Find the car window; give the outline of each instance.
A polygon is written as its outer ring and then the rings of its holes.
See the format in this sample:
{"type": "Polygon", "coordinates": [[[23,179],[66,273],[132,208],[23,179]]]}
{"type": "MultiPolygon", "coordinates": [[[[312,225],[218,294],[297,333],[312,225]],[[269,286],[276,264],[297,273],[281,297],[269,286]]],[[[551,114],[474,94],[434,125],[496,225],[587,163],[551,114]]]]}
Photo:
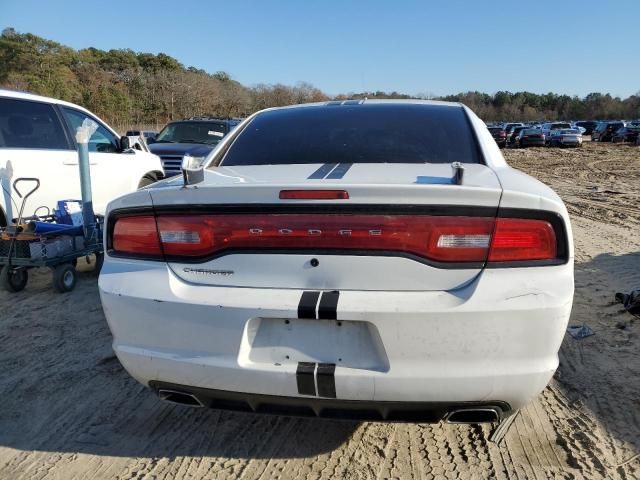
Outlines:
{"type": "Polygon", "coordinates": [[[259,114],[245,127],[232,144],[221,163],[225,166],[240,165],[338,163],[449,163],[456,161],[470,163],[482,163],[475,138],[464,110],[460,107],[411,104],[397,105],[375,104],[350,106],[323,106],[288,108],[263,112],[259,114]]]}
{"type": "Polygon", "coordinates": [[[107,129],[93,118],[77,110],[66,107],[63,107],[63,111],[67,121],[73,133],[81,125],[86,118],[88,118],[98,123],[98,128],[90,138],[88,146],[90,152],[109,153],[114,153],[119,151],[118,144],[118,139],[107,129]]]}
{"type": "Polygon", "coordinates": [[[44,103],[18,99],[0,98],[0,148],[48,149],[59,150],[65,150],[72,149],[68,141],[61,123],[52,105],[44,103]]]}

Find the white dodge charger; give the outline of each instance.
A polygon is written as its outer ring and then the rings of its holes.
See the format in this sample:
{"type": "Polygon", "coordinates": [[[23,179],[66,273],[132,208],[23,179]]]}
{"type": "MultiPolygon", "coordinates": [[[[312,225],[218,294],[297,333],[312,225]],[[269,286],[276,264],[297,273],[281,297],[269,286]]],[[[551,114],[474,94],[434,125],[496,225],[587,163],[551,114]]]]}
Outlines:
{"type": "Polygon", "coordinates": [[[177,177],[112,201],[107,212],[106,255],[98,285],[117,356],[131,375],[166,400],[183,404],[270,413],[370,420],[437,422],[495,422],[507,418],[542,391],[558,366],[558,352],[570,315],[573,293],[573,246],[569,217],[561,200],[548,186],[508,166],[484,123],[464,105],[444,102],[363,100],[304,105],[263,110],[243,121],[205,160],[204,179],[194,184],[177,177]]]}

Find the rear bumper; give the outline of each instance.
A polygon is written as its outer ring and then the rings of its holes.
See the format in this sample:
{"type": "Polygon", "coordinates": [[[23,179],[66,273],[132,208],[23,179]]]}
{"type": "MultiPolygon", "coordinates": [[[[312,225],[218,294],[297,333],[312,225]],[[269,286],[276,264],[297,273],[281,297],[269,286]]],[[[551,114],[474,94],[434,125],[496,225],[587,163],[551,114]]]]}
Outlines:
{"type": "Polygon", "coordinates": [[[524,146],[544,146],[545,144],[545,140],[546,139],[543,138],[536,140],[525,140],[521,141],[521,145],[524,146]]]}
{"type": "Polygon", "coordinates": [[[291,397],[234,392],[165,383],[152,381],[149,387],[156,393],[164,391],[184,392],[194,396],[203,407],[255,413],[365,421],[400,421],[427,423],[437,423],[448,418],[454,412],[477,410],[493,410],[499,420],[510,412],[511,408],[507,403],[498,401],[468,402],[399,402],[339,400],[302,397],[291,397]]]}
{"type": "Polygon", "coordinates": [[[114,338],[113,348],[124,367],[144,385],[173,384],[188,388],[325,401],[317,396],[300,393],[296,380],[297,362],[318,362],[336,364],[333,380],[336,396],[326,402],[358,401],[366,411],[368,402],[417,402],[437,405],[436,416],[459,402],[502,403],[517,410],[545,387],[558,365],[558,352],[569,318],[573,293],[573,264],[531,268],[487,269],[469,284],[454,291],[410,292],[341,291],[335,320],[309,320],[297,318],[301,290],[237,288],[193,285],[182,281],[163,263],[127,261],[107,257],[99,282],[104,311],[114,338]]]}

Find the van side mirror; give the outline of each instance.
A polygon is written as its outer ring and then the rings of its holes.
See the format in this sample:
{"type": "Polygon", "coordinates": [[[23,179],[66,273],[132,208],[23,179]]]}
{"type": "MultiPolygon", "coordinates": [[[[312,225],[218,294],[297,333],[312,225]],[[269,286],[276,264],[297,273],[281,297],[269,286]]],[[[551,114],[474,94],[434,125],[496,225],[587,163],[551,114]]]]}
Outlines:
{"type": "Polygon", "coordinates": [[[128,137],[127,136],[124,136],[120,137],[120,151],[124,151],[130,149],[130,142],[128,137]]]}

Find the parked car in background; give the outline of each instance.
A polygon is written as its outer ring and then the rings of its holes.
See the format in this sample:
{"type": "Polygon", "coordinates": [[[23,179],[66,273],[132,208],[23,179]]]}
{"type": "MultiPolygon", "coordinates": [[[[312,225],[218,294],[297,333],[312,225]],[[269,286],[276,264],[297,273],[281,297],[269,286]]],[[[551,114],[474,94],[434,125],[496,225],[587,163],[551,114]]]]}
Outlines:
{"type": "Polygon", "coordinates": [[[611,141],[615,143],[628,143],[635,144],[637,139],[640,132],[640,125],[636,126],[629,126],[630,124],[628,126],[620,128],[612,135],[611,141]]]}
{"type": "Polygon", "coordinates": [[[521,148],[533,146],[545,146],[545,138],[543,134],[540,129],[530,128],[523,128],[519,132],[515,138],[514,143],[514,147],[521,148]]]}
{"type": "Polygon", "coordinates": [[[512,128],[517,127],[521,127],[526,126],[522,123],[517,122],[515,123],[506,123],[503,128],[508,133],[512,128]]]}
{"type": "Polygon", "coordinates": [[[167,177],[179,174],[183,156],[187,154],[193,157],[204,159],[228,133],[239,124],[240,119],[225,119],[210,117],[194,117],[172,122],[166,125],[155,138],[148,141],[150,151],[160,156],[167,177]]]}
{"type": "Polygon", "coordinates": [[[500,148],[504,147],[506,143],[506,133],[505,131],[502,127],[490,126],[489,125],[488,129],[494,139],[500,148]]]}
{"type": "Polygon", "coordinates": [[[504,128],[506,135],[506,143],[508,146],[509,142],[509,138],[513,132],[514,128],[519,127],[524,127],[524,123],[509,123],[505,124],[504,128]]]}
{"type": "Polygon", "coordinates": [[[547,143],[553,147],[566,147],[564,146],[578,147],[582,146],[582,135],[579,130],[575,129],[557,129],[550,132],[550,136],[547,143]]]}
{"type": "Polygon", "coordinates": [[[509,132],[507,133],[506,142],[507,146],[511,147],[515,146],[515,140],[518,134],[523,130],[527,128],[528,127],[522,126],[516,126],[511,128],[509,132]]]}
{"type": "Polygon", "coordinates": [[[56,206],[58,200],[81,199],[77,146],[75,139],[76,128],[87,118],[97,123],[99,127],[89,140],[89,153],[94,211],[99,214],[104,214],[108,202],[117,197],[153,183],[164,176],[162,166],[158,157],[150,153],[129,148],[127,139],[119,137],[114,130],[98,117],[80,106],[54,99],[21,92],[0,89],[0,216],[0,225],[5,225],[17,217],[21,200],[12,188],[13,181],[20,177],[31,177],[40,179],[40,188],[29,197],[25,205],[24,214],[30,216],[40,207],[39,214],[45,214],[56,206]]]}
{"type": "Polygon", "coordinates": [[[545,136],[545,141],[548,143],[550,139],[551,133],[552,130],[563,129],[571,129],[571,124],[567,122],[547,122],[542,124],[541,128],[542,132],[545,136]]]}
{"type": "Polygon", "coordinates": [[[111,202],[107,219],[105,261],[99,279],[100,294],[117,357],[128,372],[164,400],[189,405],[270,413],[385,421],[484,423],[498,421],[526,405],[546,387],[558,365],[558,353],[570,316],[573,294],[573,244],[568,213],[560,198],[548,186],[508,166],[483,122],[467,107],[447,102],[359,100],[276,108],[255,113],[210,153],[195,185],[185,185],[180,177],[111,202]]]}
{"type": "Polygon", "coordinates": [[[156,140],[155,139],[157,136],[157,132],[148,130],[128,130],[125,135],[128,136],[142,136],[147,143],[150,139],[156,140]]]}
{"type": "Polygon", "coordinates": [[[581,127],[585,129],[586,130],[582,133],[585,135],[591,135],[591,134],[596,126],[597,126],[598,122],[594,121],[577,121],[576,123],[575,121],[575,126],[581,127]]]}
{"type": "Polygon", "coordinates": [[[621,121],[604,121],[599,123],[592,133],[591,136],[592,141],[606,142],[610,142],[615,132],[626,125],[621,121]]]}

